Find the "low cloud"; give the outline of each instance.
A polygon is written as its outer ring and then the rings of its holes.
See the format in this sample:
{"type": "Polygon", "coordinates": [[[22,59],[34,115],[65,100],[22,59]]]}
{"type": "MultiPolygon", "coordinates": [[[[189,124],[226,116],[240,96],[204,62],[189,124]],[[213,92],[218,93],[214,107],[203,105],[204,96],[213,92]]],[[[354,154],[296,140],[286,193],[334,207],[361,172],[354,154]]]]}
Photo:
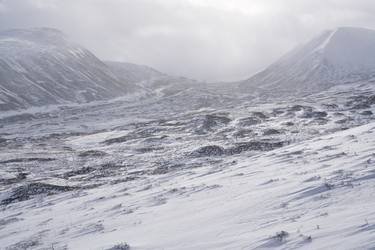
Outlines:
{"type": "Polygon", "coordinates": [[[254,0],[250,1],[244,0],[100,0],[2,0],[0,4],[0,29],[46,26],[60,29],[103,59],[125,61],[149,65],[169,74],[185,76],[208,81],[237,80],[245,78],[262,69],[292,48],[324,30],[342,26],[356,26],[375,28],[375,2],[371,0],[327,0],[323,2],[310,0],[254,0]]]}

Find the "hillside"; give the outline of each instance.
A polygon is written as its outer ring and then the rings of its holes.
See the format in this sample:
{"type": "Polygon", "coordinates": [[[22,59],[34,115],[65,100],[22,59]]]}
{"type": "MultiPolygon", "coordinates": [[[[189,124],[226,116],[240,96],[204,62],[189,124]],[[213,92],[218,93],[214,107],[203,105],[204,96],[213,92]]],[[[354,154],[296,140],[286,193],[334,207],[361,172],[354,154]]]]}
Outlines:
{"type": "Polygon", "coordinates": [[[280,96],[295,95],[304,95],[321,91],[336,85],[364,81],[374,81],[375,73],[375,31],[361,28],[342,27],[335,30],[323,32],[323,33],[306,44],[298,47],[267,68],[263,71],[244,81],[239,84],[241,90],[246,92],[280,96]]]}

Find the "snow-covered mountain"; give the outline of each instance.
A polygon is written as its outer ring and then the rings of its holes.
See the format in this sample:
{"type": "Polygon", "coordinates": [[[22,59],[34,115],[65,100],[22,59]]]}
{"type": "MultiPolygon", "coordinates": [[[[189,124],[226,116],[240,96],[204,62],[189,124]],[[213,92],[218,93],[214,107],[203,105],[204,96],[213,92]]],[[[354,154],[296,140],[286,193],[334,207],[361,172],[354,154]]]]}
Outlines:
{"type": "Polygon", "coordinates": [[[57,104],[69,102],[86,102],[111,98],[120,96],[135,91],[136,87],[128,82],[122,81],[118,78],[111,68],[86,49],[70,41],[64,34],[57,30],[48,28],[40,28],[36,29],[20,29],[0,32],[0,110],[6,110],[51,104],[57,104]]]}
{"type": "Polygon", "coordinates": [[[49,103],[90,101],[73,95],[82,90],[97,94],[92,97],[103,99],[131,92],[130,97],[83,104],[59,105],[57,107],[0,112],[0,249],[101,249],[112,250],[271,249],[375,249],[375,198],[373,190],[375,183],[375,84],[371,83],[373,64],[372,31],[345,28],[325,33],[313,41],[289,54],[258,77],[259,81],[244,86],[254,91],[257,82],[264,80],[263,87],[280,94],[282,89],[304,93],[330,88],[313,94],[280,99],[264,98],[243,99],[230,85],[202,83],[185,78],[165,75],[147,67],[129,64],[102,62],[86,50],[70,42],[58,31],[45,29],[2,33],[0,44],[0,73],[1,98],[16,107],[49,103]],[[147,98],[134,99],[140,93],[147,98]],[[76,79],[86,79],[80,84],[76,79]]]}
{"type": "Polygon", "coordinates": [[[256,92],[273,95],[306,94],[323,90],[338,84],[349,83],[360,81],[372,81],[375,76],[375,31],[363,28],[343,27],[330,31],[326,31],[306,44],[295,49],[267,68],[249,79],[240,83],[240,89],[250,92],[256,92]]]}
{"type": "Polygon", "coordinates": [[[157,78],[165,77],[166,75],[148,66],[143,65],[139,65],[130,63],[122,62],[109,61],[105,61],[105,62],[122,82],[124,82],[137,83],[154,79],[159,79],[157,78]]]}

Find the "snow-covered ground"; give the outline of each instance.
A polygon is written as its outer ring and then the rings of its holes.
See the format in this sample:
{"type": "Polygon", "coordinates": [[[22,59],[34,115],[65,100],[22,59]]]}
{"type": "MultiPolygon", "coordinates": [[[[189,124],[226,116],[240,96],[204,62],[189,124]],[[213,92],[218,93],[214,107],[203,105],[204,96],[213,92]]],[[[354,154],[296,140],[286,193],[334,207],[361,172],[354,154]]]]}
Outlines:
{"type": "Polygon", "coordinates": [[[217,94],[198,93],[193,90],[186,91],[183,96],[177,95],[133,103],[121,99],[89,105],[65,106],[43,112],[32,110],[27,113],[1,117],[0,133],[0,202],[0,242],[3,249],[108,249],[122,243],[129,245],[131,249],[340,249],[371,249],[375,244],[375,215],[373,211],[375,197],[372,191],[375,186],[375,157],[374,86],[370,82],[339,86],[318,94],[281,101],[234,101],[217,94]]]}
{"type": "Polygon", "coordinates": [[[168,76],[147,67],[121,63],[104,63],[83,48],[73,51],[68,48],[82,48],[67,41],[59,31],[47,29],[9,31],[0,35],[0,52],[7,56],[0,60],[2,87],[0,109],[7,110],[0,114],[0,249],[100,249],[109,250],[149,249],[375,249],[375,138],[374,31],[351,28],[341,28],[326,33],[294,51],[252,78],[239,84],[216,84],[202,83],[185,78],[168,76]],[[39,65],[47,75],[44,82],[39,75],[40,69],[25,70],[31,65],[39,65]],[[70,80],[83,75],[90,80],[81,86],[70,80]],[[91,89],[95,95],[85,101],[85,89],[91,89]],[[137,91],[133,92],[120,84],[129,82],[137,91]],[[54,95],[60,93],[56,86],[66,89],[65,96],[54,95]],[[50,78],[63,85],[46,85],[50,78]],[[70,92],[80,94],[71,100],[70,92]],[[118,87],[105,88],[111,82],[118,87]],[[33,79],[25,83],[24,76],[33,79]],[[44,60],[38,55],[45,55],[48,60],[44,60]],[[46,93],[39,90],[47,86],[46,93]],[[36,45],[30,47],[25,41],[36,45]]]}

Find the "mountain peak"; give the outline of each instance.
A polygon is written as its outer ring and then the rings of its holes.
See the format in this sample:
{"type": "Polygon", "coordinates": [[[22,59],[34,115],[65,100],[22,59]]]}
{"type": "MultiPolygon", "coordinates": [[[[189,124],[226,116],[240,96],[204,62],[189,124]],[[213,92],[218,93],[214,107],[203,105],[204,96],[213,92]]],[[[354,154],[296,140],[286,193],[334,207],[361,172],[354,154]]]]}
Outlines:
{"type": "Polygon", "coordinates": [[[48,27],[34,27],[36,28],[31,28],[13,29],[9,29],[0,31],[0,35],[3,36],[7,35],[18,36],[16,35],[22,36],[26,36],[34,34],[52,35],[63,36],[64,36],[64,33],[61,31],[57,29],[48,27]]]}
{"type": "Polygon", "coordinates": [[[67,41],[67,36],[61,31],[57,29],[51,28],[42,27],[40,28],[18,29],[12,29],[8,30],[0,31],[0,39],[16,39],[24,41],[34,42],[47,44],[60,44],[67,41]]]}
{"type": "Polygon", "coordinates": [[[325,31],[309,42],[293,50],[266,69],[240,84],[241,87],[249,90],[257,90],[263,92],[275,92],[275,89],[288,94],[293,93],[301,93],[305,94],[319,91],[341,83],[369,80],[375,76],[375,31],[370,29],[351,27],[340,27],[334,30],[325,31]]]}
{"type": "Polygon", "coordinates": [[[350,67],[355,70],[364,69],[373,69],[375,65],[375,31],[370,29],[349,27],[340,27],[333,32],[328,41],[324,49],[324,52],[326,60],[337,67],[343,67],[347,68],[350,67]]]}
{"type": "Polygon", "coordinates": [[[24,108],[54,104],[87,102],[112,98],[127,94],[133,91],[138,87],[126,82],[121,82],[108,66],[85,48],[68,40],[62,32],[52,28],[36,28],[32,29],[14,29],[0,32],[0,111],[24,108]]]}

